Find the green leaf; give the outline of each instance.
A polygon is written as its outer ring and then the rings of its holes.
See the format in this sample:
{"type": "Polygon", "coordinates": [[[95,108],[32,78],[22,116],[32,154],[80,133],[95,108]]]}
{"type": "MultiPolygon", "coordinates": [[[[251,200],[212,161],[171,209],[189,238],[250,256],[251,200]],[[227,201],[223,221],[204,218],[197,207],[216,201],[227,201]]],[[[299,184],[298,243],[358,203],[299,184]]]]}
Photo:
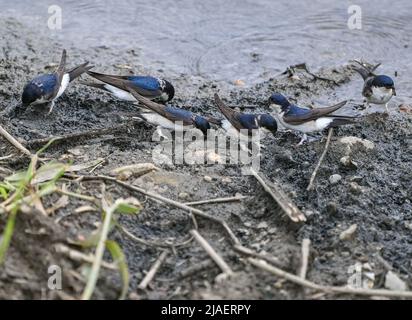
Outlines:
{"type": "Polygon", "coordinates": [[[8,195],[8,189],[7,189],[0,185],[0,196],[5,200],[7,199],[8,195]]]}
{"type": "Polygon", "coordinates": [[[14,230],[17,212],[18,212],[18,207],[16,206],[11,212],[9,215],[4,232],[3,233],[0,243],[0,265],[4,262],[5,256],[9,247],[14,230]]]}
{"type": "Polygon", "coordinates": [[[56,180],[58,179],[65,173],[67,166],[64,164],[52,161],[52,162],[47,163],[40,167],[37,171],[32,181],[32,184],[36,184],[41,183],[52,180],[56,180]]]}
{"type": "Polygon", "coordinates": [[[117,213],[122,214],[137,214],[140,210],[142,207],[140,203],[137,199],[133,198],[128,198],[126,199],[118,199],[113,205],[115,209],[113,210],[117,213]]]}
{"type": "Polygon", "coordinates": [[[105,244],[107,249],[110,253],[113,259],[117,264],[119,269],[123,284],[121,294],[119,298],[120,300],[124,300],[126,297],[127,293],[129,289],[129,278],[130,280],[129,273],[126,258],[121,248],[118,244],[117,242],[110,240],[106,240],[105,244]]]}

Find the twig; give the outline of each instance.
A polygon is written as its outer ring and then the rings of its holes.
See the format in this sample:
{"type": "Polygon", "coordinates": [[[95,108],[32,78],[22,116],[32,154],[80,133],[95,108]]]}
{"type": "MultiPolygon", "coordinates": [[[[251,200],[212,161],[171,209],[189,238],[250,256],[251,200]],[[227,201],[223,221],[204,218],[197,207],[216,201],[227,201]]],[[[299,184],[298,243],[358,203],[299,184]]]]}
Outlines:
{"type": "Polygon", "coordinates": [[[270,194],[273,199],[277,202],[280,207],[288,216],[292,221],[297,222],[302,222],[306,221],[306,217],[304,215],[300,210],[276,183],[272,183],[272,188],[270,188],[267,182],[265,182],[263,178],[251,167],[250,171],[252,174],[258,181],[262,186],[266,192],[270,194]]]}
{"type": "Polygon", "coordinates": [[[299,274],[300,278],[305,279],[306,279],[307,270],[308,266],[309,255],[310,249],[310,243],[311,243],[310,239],[303,239],[302,242],[302,252],[301,250],[302,255],[301,268],[299,274]]]}
{"type": "Polygon", "coordinates": [[[234,250],[245,255],[265,260],[278,267],[285,267],[280,261],[277,257],[271,256],[267,254],[258,253],[252,250],[241,245],[234,245],[234,250]]]}
{"type": "Polygon", "coordinates": [[[168,252],[166,249],[165,251],[163,251],[155,262],[152,266],[149,271],[141,282],[138,287],[140,289],[146,289],[147,285],[151,282],[158,270],[163,263],[167,256],[168,252]]]}
{"type": "MultiPolygon", "coordinates": [[[[76,261],[82,262],[93,263],[94,259],[93,255],[88,255],[76,250],[74,250],[64,245],[60,244],[59,244],[55,246],[55,248],[56,252],[67,255],[70,258],[76,261]]],[[[108,263],[104,261],[103,260],[101,266],[108,269],[113,270],[118,270],[117,266],[113,264],[108,263]]]]}
{"type": "Polygon", "coordinates": [[[198,209],[191,207],[179,202],[162,196],[156,193],[148,191],[142,188],[128,184],[115,178],[107,176],[100,175],[96,176],[82,176],[70,174],[63,175],[68,178],[76,179],[80,178],[84,181],[91,180],[98,180],[109,181],[114,182],[123,187],[130,190],[138,192],[152,198],[181,209],[186,211],[190,213],[203,218],[208,219],[220,224],[225,230],[234,244],[240,244],[240,242],[233,232],[224,220],[210,215],[198,209]]]}
{"type": "Polygon", "coordinates": [[[199,205],[215,203],[223,203],[227,202],[242,201],[240,200],[245,199],[248,197],[240,195],[242,196],[236,196],[223,198],[219,198],[203,200],[190,202],[186,202],[185,205],[199,205]]]}
{"type": "Polygon", "coordinates": [[[317,173],[324,158],[328,150],[332,134],[333,134],[333,128],[329,128],[329,130],[326,143],[323,152],[320,157],[318,162],[311,176],[309,184],[307,188],[307,191],[309,191],[313,190],[314,186],[314,181],[316,177],[317,173]]]}
{"type": "Polygon", "coordinates": [[[337,293],[358,295],[367,296],[374,296],[395,297],[412,298],[412,291],[396,291],[381,289],[354,289],[349,287],[335,286],[330,286],[320,285],[308,280],[303,279],[295,275],[273,266],[262,260],[252,258],[248,258],[248,261],[253,265],[259,268],[277,276],[285,279],[301,286],[315,290],[322,291],[326,293],[337,293]]]}
{"type": "Polygon", "coordinates": [[[26,155],[31,157],[32,156],[31,152],[27,149],[18,141],[12,136],[0,125],[0,134],[7,140],[15,147],[21,152],[26,155]]]}
{"type": "Polygon", "coordinates": [[[200,262],[187,268],[183,270],[179,273],[179,278],[185,278],[190,276],[194,274],[197,274],[205,269],[209,269],[214,267],[217,268],[216,264],[212,260],[208,259],[200,262]]]}
{"type": "Polygon", "coordinates": [[[26,145],[31,147],[39,145],[43,145],[47,143],[52,140],[54,140],[54,144],[69,140],[74,141],[79,141],[80,138],[94,138],[94,137],[113,133],[126,128],[128,123],[108,128],[104,128],[85,131],[84,132],[72,133],[64,135],[47,137],[47,138],[36,139],[29,142],[26,145]]]}
{"type": "Polygon", "coordinates": [[[212,259],[220,268],[222,272],[229,276],[233,274],[233,272],[231,269],[223,259],[211,246],[199,233],[197,230],[192,229],[190,232],[193,237],[212,259]]]}

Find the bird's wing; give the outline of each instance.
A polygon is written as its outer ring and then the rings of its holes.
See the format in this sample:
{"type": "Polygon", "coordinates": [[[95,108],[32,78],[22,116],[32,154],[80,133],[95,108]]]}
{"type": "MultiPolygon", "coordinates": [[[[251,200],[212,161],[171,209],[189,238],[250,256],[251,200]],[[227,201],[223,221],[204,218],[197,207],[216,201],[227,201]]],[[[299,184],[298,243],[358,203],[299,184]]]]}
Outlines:
{"type": "Polygon", "coordinates": [[[244,129],[245,128],[239,119],[240,115],[240,113],[225,105],[218,95],[216,92],[214,96],[215,102],[219,109],[222,113],[233,126],[238,130],[244,129]]]}
{"type": "Polygon", "coordinates": [[[125,76],[109,75],[99,73],[90,71],[86,72],[91,76],[107,84],[111,85],[120,89],[128,91],[128,89],[125,89],[125,86],[133,88],[136,91],[141,95],[145,97],[154,98],[162,94],[161,90],[149,90],[146,88],[140,86],[136,83],[131,80],[129,76],[125,76]]]}
{"type": "Polygon", "coordinates": [[[88,66],[89,62],[86,62],[82,64],[73,68],[66,73],[68,73],[70,78],[70,82],[84,73],[90,70],[94,66],[88,66]]]}
{"type": "MultiPolygon", "coordinates": [[[[161,104],[156,103],[149,99],[142,96],[135,88],[130,86],[130,84],[126,84],[125,88],[141,103],[148,109],[153,111],[170,120],[174,122],[179,121],[183,121],[183,125],[189,125],[193,124],[193,119],[190,117],[188,117],[189,113],[178,112],[178,109],[169,108],[161,104]]],[[[185,110],[180,110],[183,111],[185,110]]]]}
{"type": "Polygon", "coordinates": [[[56,96],[60,88],[63,77],[65,73],[66,60],[66,56],[67,54],[65,49],[63,49],[61,59],[58,67],[55,73],[57,77],[57,84],[55,88],[54,89],[54,96],[56,96]]]}
{"type": "Polygon", "coordinates": [[[287,113],[283,116],[283,120],[287,123],[294,125],[297,125],[302,124],[308,121],[315,120],[321,117],[327,116],[331,114],[333,112],[339,109],[347,103],[347,101],[343,101],[333,106],[322,108],[317,108],[305,111],[306,112],[298,113],[287,113]]]}
{"type": "Polygon", "coordinates": [[[363,96],[368,98],[373,95],[372,89],[372,85],[373,77],[370,77],[370,78],[366,80],[363,87],[362,94],[363,96]]]}

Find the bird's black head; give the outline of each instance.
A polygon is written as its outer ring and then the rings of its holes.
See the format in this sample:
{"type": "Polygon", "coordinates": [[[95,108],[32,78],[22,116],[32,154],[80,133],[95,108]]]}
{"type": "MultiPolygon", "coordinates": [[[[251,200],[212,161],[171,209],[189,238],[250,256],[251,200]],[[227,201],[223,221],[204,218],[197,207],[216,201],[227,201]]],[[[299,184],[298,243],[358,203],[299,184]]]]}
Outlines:
{"type": "Polygon", "coordinates": [[[23,106],[28,106],[37,100],[41,95],[41,91],[40,93],[39,87],[31,82],[30,82],[26,84],[23,90],[22,99],[23,106]]]}
{"type": "Polygon", "coordinates": [[[277,123],[275,119],[275,118],[268,114],[263,114],[258,117],[259,125],[259,126],[264,128],[270,131],[274,135],[276,134],[277,130],[277,123]]]}
{"type": "Polygon", "coordinates": [[[173,86],[169,81],[165,80],[165,84],[164,91],[168,96],[168,100],[166,101],[169,101],[173,99],[175,92],[175,90],[173,86]]]}
{"type": "Polygon", "coordinates": [[[287,98],[283,95],[279,93],[274,93],[270,96],[269,101],[269,102],[271,105],[277,106],[281,106],[279,107],[283,110],[287,109],[290,105],[290,103],[287,98]]]}
{"type": "Polygon", "coordinates": [[[208,121],[204,118],[199,116],[195,116],[194,122],[196,127],[197,128],[202,131],[206,138],[208,128],[209,129],[211,129],[211,127],[208,121]]]}
{"type": "Polygon", "coordinates": [[[388,89],[394,89],[394,82],[391,77],[384,75],[379,75],[375,77],[372,82],[372,86],[379,87],[384,87],[388,89]]]}

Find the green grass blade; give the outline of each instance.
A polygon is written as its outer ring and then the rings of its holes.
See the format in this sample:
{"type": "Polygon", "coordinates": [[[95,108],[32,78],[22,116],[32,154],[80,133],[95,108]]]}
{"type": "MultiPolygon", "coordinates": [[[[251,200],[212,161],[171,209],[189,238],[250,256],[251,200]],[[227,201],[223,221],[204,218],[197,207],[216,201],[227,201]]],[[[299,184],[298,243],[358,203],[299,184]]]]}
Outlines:
{"type": "Polygon", "coordinates": [[[108,240],[106,242],[106,247],[110,253],[113,259],[117,264],[119,269],[123,284],[121,294],[119,298],[120,300],[124,300],[125,299],[129,289],[129,273],[126,258],[121,248],[116,241],[108,240]]]}

